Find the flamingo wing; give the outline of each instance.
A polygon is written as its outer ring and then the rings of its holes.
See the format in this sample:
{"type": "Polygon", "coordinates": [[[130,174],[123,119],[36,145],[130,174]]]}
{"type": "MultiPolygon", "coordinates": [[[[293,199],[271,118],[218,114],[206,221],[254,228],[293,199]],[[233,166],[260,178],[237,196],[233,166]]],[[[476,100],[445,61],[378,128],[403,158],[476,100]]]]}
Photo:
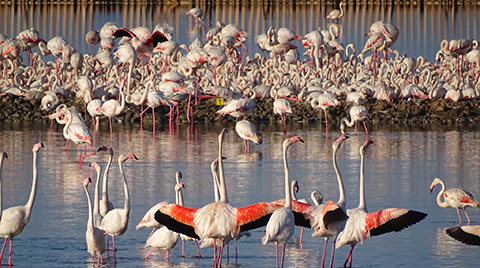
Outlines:
{"type": "Polygon", "coordinates": [[[237,226],[240,226],[240,231],[246,231],[261,227],[266,226],[273,212],[278,209],[282,207],[282,205],[264,202],[260,202],[249,206],[237,208],[236,218],[236,222],[237,226]]]}
{"type": "Polygon", "coordinates": [[[446,229],[446,233],[452,237],[453,238],[463,243],[470,245],[475,245],[480,246],[480,226],[476,225],[478,226],[465,226],[457,227],[446,229]]]}
{"type": "Polygon", "coordinates": [[[188,236],[197,239],[201,238],[195,233],[195,227],[193,222],[195,213],[198,209],[185,207],[174,204],[170,204],[160,208],[155,214],[155,220],[161,224],[165,225],[169,229],[176,232],[182,233],[188,236]]]}
{"type": "Polygon", "coordinates": [[[155,32],[151,34],[145,43],[147,45],[153,44],[153,47],[155,47],[159,44],[157,43],[162,43],[168,41],[168,39],[164,34],[159,31],[155,31],[155,32]]]}
{"type": "Polygon", "coordinates": [[[128,37],[132,38],[137,36],[131,31],[125,28],[118,28],[113,34],[112,36],[116,38],[121,37],[128,37]]]}
{"type": "Polygon", "coordinates": [[[347,214],[335,203],[334,202],[329,200],[325,204],[323,208],[323,213],[324,215],[323,220],[325,228],[328,229],[328,225],[332,223],[344,221],[346,221],[348,218],[347,214]]]}
{"type": "MultiPolygon", "coordinates": [[[[294,214],[295,220],[295,225],[310,228],[312,228],[309,218],[309,212],[314,206],[311,205],[311,204],[299,202],[295,200],[292,200],[292,210],[294,214]]],[[[271,202],[272,204],[279,205],[283,207],[285,204],[285,199],[280,199],[282,200],[278,200],[271,202]]]]}
{"type": "Polygon", "coordinates": [[[424,219],[428,215],[424,213],[406,209],[393,208],[390,208],[371,213],[367,213],[365,220],[366,226],[366,230],[369,235],[367,236],[375,236],[387,233],[394,231],[397,232],[414,224],[424,219]]]}

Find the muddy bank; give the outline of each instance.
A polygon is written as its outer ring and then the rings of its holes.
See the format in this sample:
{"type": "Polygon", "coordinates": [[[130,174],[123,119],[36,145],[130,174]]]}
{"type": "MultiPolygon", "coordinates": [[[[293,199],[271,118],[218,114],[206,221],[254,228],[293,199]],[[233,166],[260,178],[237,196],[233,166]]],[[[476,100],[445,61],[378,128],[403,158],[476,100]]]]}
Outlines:
{"type": "MultiPolygon", "coordinates": [[[[398,123],[409,125],[422,124],[432,124],[445,125],[471,123],[480,122],[480,101],[474,100],[465,100],[457,102],[443,99],[432,100],[416,99],[394,103],[371,100],[364,105],[369,111],[372,117],[367,123],[375,125],[398,123]]],[[[35,100],[25,100],[21,98],[14,99],[3,97],[0,101],[0,122],[21,123],[50,124],[50,120],[44,117],[53,112],[40,109],[40,102],[35,100]]],[[[217,122],[235,122],[235,118],[228,116],[221,116],[214,113],[222,107],[216,105],[215,99],[208,99],[200,102],[193,109],[194,123],[217,122]]],[[[287,117],[287,123],[300,123],[309,124],[323,122],[323,110],[313,110],[309,104],[292,101],[293,114],[287,117]]],[[[280,117],[273,114],[272,99],[257,100],[254,114],[247,119],[256,123],[267,123],[276,122],[281,123],[280,117]]],[[[140,124],[140,107],[128,103],[123,113],[115,118],[114,122],[118,124],[140,124]]],[[[339,119],[348,116],[348,111],[353,104],[342,101],[340,106],[328,109],[328,118],[329,124],[338,126],[339,119]]],[[[158,107],[155,112],[157,122],[168,122],[169,107],[158,107]]],[[[76,106],[83,115],[84,108],[83,100],[64,99],[61,102],[69,106],[76,106]]],[[[186,123],[187,102],[185,101],[179,104],[179,123],[186,123]]],[[[152,122],[152,111],[147,111],[144,116],[144,123],[148,124],[152,122]]],[[[106,120],[101,120],[102,124],[108,124],[106,120]]]]}

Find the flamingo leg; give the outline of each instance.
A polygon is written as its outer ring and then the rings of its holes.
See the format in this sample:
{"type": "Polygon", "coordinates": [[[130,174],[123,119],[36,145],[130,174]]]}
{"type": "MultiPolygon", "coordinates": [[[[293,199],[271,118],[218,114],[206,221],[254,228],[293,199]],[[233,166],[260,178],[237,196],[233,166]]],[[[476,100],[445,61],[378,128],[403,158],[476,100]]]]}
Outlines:
{"type": "Polygon", "coordinates": [[[198,245],[197,240],[194,240],[198,255],[199,259],[200,258],[202,257],[200,253],[198,245]]]}
{"type": "Polygon", "coordinates": [[[334,255],[336,243],[336,239],[334,239],[333,242],[332,252],[331,257],[330,264],[329,268],[333,268],[333,265],[334,255]]]}
{"type": "Polygon", "coordinates": [[[283,268],[285,253],[286,243],[283,243],[283,250],[282,255],[281,266],[279,267],[283,268]]]}
{"type": "Polygon", "coordinates": [[[356,244],[352,244],[350,250],[349,254],[348,254],[347,258],[344,263],[344,267],[348,267],[346,266],[349,259],[350,259],[350,266],[351,268],[352,260],[353,250],[356,244]]]}
{"type": "Polygon", "coordinates": [[[468,224],[470,224],[470,219],[465,208],[463,208],[463,209],[468,220],[468,224]]]}
{"type": "MultiPolygon", "coordinates": [[[[146,260],[148,260],[148,256],[152,253],[153,253],[153,250],[154,252],[156,248],[153,248],[145,257],[146,260]]],[[[167,261],[168,259],[168,250],[167,252],[167,261]]],[[[115,262],[116,264],[116,261],[115,262]]]]}
{"type": "Polygon", "coordinates": [[[304,228],[305,227],[301,227],[300,237],[299,242],[300,248],[303,248],[302,241],[303,234],[304,228]]]}
{"type": "Polygon", "coordinates": [[[169,251],[167,251],[166,256],[166,261],[170,260],[169,259],[169,251]]]}
{"type": "Polygon", "coordinates": [[[462,221],[461,216],[459,210],[459,208],[456,208],[458,216],[460,221],[460,226],[462,223],[462,221]]]}
{"type": "Polygon", "coordinates": [[[355,137],[357,134],[357,121],[355,121],[355,137]]]}
{"type": "Polygon", "coordinates": [[[322,260],[322,264],[321,267],[324,268],[324,264],[326,256],[326,252],[327,248],[328,238],[325,238],[325,242],[323,254],[322,260]]]}
{"type": "Polygon", "coordinates": [[[113,137],[112,124],[112,120],[110,116],[109,119],[110,130],[111,142],[111,148],[113,145],[113,137]]]}
{"type": "Polygon", "coordinates": [[[184,255],[184,244],[185,240],[182,239],[182,258],[184,255]]]}
{"type": "Polygon", "coordinates": [[[12,266],[11,259],[12,250],[12,246],[13,238],[10,238],[9,253],[9,257],[7,265],[10,266],[12,266]]]}
{"type": "Polygon", "coordinates": [[[365,121],[363,121],[364,126],[366,133],[367,138],[368,136],[368,129],[367,129],[365,121]]]}
{"type": "Polygon", "coordinates": [[[79,156],[77,160],[75,161],[80,164],[82,163],[81,151],[80,153],[80,151],[78,143],[77,145],[76,143],[78,155],[79,156]]]}
{"type": "MultiPolygon", "coordinates": [[[[156,228],[155,226],[152,230],[152,231],[148,237],[147,240],[152,236],[156,229],[156,228]]],[[[182,254],[183,256],[183,252],[182,250],[182,254]]],[[[183,247],[183,244],[182,245],[183,247]]]]}
{"type": "Polygon", "coordinates": [[[275,243],[276,249],[276,267],[278,268],[279,267],[278,264],[278,243],[275,243]]]}
{"type": "Polygon", "coordinates": [[[2,249],[0,256],[0,263],[1,265],[1,260],[3,256],[6,245],[8,238],[5,238],[5,239],[2,249]]]}
{"type": "Polygon", "coordinates": [[[113,253],[114,255],[114,264],[118,263],[117,262],[116,260],[116,256],[115,241],[114,236],[112,236],[113,253]]]}
{"type": "Polygon", "coordinates": [[[69,139],[67,139],[66,142],[66,144],[64,148],[64,151],[68,151],[67,150],[69,139]]]}

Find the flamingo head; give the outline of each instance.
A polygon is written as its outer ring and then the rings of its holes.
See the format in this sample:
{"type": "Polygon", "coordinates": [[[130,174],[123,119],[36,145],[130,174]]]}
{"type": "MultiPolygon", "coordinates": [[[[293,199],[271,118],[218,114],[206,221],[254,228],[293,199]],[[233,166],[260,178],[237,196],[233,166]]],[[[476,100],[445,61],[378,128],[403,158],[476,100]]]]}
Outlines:
{"type": "Polygon", "coordinates": [[[39,149],[44,147],[44,144],[41,142],[38,143],[33,146],[33,150],[31,150],[35,153],[38,152],[39,149]]]}
{"type": "Polygon", "coordinates": [[[83,181],[83,185],[85,188],[89,186],[88,185],[92,182],[90,177],[88,178],[83,181]]]}
{"type": "Polygon", "coordinates": [[[177,183],[175,186],[175,191],[180,191],[182,187],[183,188],[185,189],[185,185],[182,183],[177,183]]]}
{"type": "Polygon", "coordinates": [[[183,177],[182,172],[178,171],[177,170],[176,175],[179,179],[182,179],[183,177]]]}
{"type": "Polygon", "coordinates": [[[6,152],[3,152],[2,155],[3,160],[4,159],[8,159],[8,156],[6,152]]]}
{"type": "Polygon", "coordinates": [[[430,192],[432,193],[433,190],[436,185],[441,183],[441,180],[439,178],[435,178],[430,186],[430,192]]]}

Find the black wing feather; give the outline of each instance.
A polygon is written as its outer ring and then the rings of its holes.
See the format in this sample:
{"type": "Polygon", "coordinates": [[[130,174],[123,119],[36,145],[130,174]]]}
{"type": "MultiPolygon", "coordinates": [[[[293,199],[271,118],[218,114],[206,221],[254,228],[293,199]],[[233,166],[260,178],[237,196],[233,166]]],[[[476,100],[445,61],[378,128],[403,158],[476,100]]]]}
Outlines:
{"type": "Polygon", "coordinates": [[[376,228],[372,228],[370,231],[370,236],[375,236],[395,231],[398,232],[405,228],[406,228],[424,219],[428,215],[425,213],[410,210],[403,215],[397,218],[390,220],[387,222],[376,228]]]}
{"type": "Polygon", "coordinates": [[[153,45],[153,47],[156,47],[158,43],[162,43],[168,40],[165,35],[158,31],[155,31],[150,37],[151,41],[153,45]]]}
{"type": "Polygon", "coordinates": [[[464,231],[461,227],[456,227],[452,228],[446,229],[446,233],[453,238],[463,243],[470,245],[475,245],[480,246],[480,237],[476,235],[474,235],[464,231]]]}
{"type": "Polygon", "coordinates": [[[263,216],[254,221],[252,221],[240,226],[240,231],[247,231],[261,227],[266,226],[272,214],[273,213],[271,213],[263,216]]]}
{"type": "Polygon", "coordinates": [[[161,224],[165,225],[168,229],[175,232],[184,234],[188,236],[196,239],[200,239],[200,237],[195,233],[195,229],[191,226],[182,223],[178,221],[177,221],[168,215],[163,213],[159,211],[158,210],[155,214],[155,220],[161,224]]]}
{"type": "Polygon", "coordinates": [[[112,36],[116,38],[121,37],[128,37],[132,38],[137,36],[132,32],[129,30],[125,28],[118,28],[113,34],[112,36]]]}
{"type": "Polygon", "coordinates": [[[330,211],[327,212],[323,218],[325,228],[328,229],[328,225],[332,223],[344,221],[346,221],[348,218],[347,214],[340,208],[337,208],[337,209],[330,211]]]}

